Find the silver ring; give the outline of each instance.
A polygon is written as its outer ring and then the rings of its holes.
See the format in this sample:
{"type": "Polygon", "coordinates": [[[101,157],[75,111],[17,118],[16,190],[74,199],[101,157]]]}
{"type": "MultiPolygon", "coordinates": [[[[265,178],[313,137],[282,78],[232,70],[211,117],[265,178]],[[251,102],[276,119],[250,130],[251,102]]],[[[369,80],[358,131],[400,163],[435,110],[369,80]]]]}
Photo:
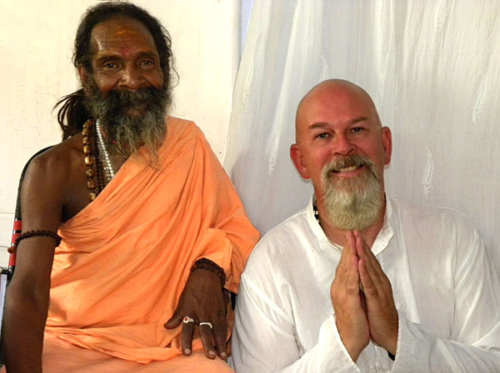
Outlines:
{"type": "Polygon", "coordinates": [[[213,327],[212,323],[208,322],[201,322],[200,321],[199,326],[206,325],[210,327],[211,330],[213,327]]]}
{"type": "Polygon", "coordinates": [[[195,321],[194,319],[188,316],[186,316],[184,317],[182,322],[185,324],[192,323],[196,322],[195,321]]]}

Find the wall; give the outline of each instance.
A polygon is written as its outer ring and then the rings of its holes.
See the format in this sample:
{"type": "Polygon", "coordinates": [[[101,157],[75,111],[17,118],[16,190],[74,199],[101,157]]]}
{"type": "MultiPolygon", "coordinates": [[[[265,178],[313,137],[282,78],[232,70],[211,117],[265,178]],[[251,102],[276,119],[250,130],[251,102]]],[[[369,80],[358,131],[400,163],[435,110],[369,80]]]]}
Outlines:
{"type": "MultiPolygon", "coordinates": [[[[6,266],[8,258],[6,250],[10,242],[18,179],[23,166],[29,157],[39,149],[60,141],[60,132],[52,108],[60,97],[78,88],[78,82],[71,61],[73,40],[81,16],[88,7],[99,2],[87,0],[46,0],[42,2],[37,0],[1,0],[0,5],[0,47],[2,51],[0,75],[0,168],[3,178],[0,188],[0,265],[6,266]]],[[[174,91],[175,103],[172,114],[184,118],[195,120],[205,133],[218,157],[222,158],[225,144],[231,104],[231,97],[239,56],[239,47],[240,2],[236,0],[177,0],[159,1],[136,0],[136,4],[144,7],[161,20],[171,34],[176,67],[180,80],[174,91]]]]}

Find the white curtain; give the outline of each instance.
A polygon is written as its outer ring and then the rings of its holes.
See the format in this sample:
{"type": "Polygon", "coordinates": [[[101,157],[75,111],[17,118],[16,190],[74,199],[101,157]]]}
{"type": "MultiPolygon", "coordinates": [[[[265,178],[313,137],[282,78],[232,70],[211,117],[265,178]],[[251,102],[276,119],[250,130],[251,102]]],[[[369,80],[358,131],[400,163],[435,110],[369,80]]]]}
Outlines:
{"type": "Polygon", "coordinates": [[[469,217],[481,233],[495,262],[500,270],[500,69],[500,0],[255,0],[242,59],[236,82],[230,126],[224,164],[243,200],[251,219],[263,234],[306,204],[312,194],[312,186],[300,178],[289,158],[289,147],[294,141],[295,110],[299,100],[313,85],[327,78],[343,78],[357,83],[370,93],[379,110],[383,123],[392,129],[394,146],[392,162],[386,171],[386,186],[390,196],[415,202],[457,209],[469,217]]]}

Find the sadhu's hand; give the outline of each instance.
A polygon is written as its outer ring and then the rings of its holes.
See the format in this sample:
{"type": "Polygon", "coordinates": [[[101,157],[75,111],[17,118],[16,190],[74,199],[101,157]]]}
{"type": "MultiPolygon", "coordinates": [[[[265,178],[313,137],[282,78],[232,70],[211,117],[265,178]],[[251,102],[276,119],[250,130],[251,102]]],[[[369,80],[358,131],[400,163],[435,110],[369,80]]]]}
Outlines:
{"type": "Polygon", "coordinates": [[[214,273],[205,269],[195,269],[190,275],[173,316],[164,326],[168,329],[176,328],[183,321],[186,316],[194,320],[192,322],[182,323],[182,348],[184,355],[190,355],[192,351],[192,343],[195,327],[198,327],[205,353],[208,358],[213,359],[218,355],[223,359],[227,359],[226,344],[227,335],[226,304],[220,278],[214,273]]]}

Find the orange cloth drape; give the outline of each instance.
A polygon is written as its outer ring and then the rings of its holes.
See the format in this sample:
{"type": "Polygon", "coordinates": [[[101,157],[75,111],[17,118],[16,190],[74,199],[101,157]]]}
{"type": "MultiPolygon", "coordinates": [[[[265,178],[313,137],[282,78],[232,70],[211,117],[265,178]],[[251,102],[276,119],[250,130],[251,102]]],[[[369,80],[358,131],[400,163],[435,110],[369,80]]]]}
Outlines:
{"type": "MultiPolygon", "coordinates": [[[[259,236],[249,221],[235,190],[202,134],[194,123],[170,117],[167,124],[167,138],[159,152],[159,166],[153,168],[136,156],[128,160],[97,198],[77,215],[60,227],[59,233],[64,240],[56,250],[51,279],[50,304],[46,332],[73,345],[130,361],[146,364],[153,361],[164,361],[180,355],[179,342],[180,327],[175,330],[167,330],[162,326],[172,316],[189,274],[190,267],[198,259],[204,257],[214,261],[225,270],[228,280],[226,287],[233,292],[237,291],[240,275],[250,252],[259,236]]],[[[198,341],[192,348],[199,350],[202,344],[198,341]]]]}

